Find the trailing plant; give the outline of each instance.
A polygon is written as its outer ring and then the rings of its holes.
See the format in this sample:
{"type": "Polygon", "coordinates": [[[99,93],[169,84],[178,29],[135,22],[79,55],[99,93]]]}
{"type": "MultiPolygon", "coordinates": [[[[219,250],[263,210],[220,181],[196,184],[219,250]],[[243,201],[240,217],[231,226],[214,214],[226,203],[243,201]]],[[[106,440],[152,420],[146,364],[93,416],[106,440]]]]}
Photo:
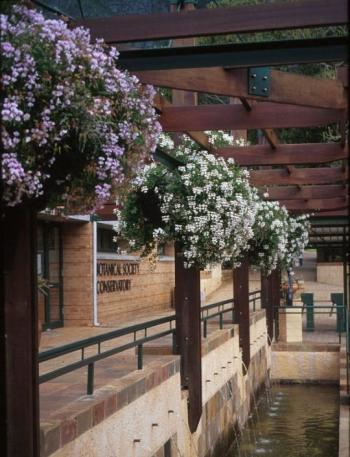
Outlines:
{"type": "Polygon", "coordinates": [[[257,209],[258,194],[248,183],[248,171],[240,169],[232,159],[227,160],[216,157],[208,152],[192,149],[191,141],[187,140],[176,148],[169,137],[163,136],[160,143],[161,147],[171,151],[173,156],[182,164],[176,168],[170,169],[161,164],[146,165],[143,171],[134,181],[132,190],[124,199],[118,212],[118,222],[115,228],[119,235],[128,239],[133,250],[141,251],[141,255],[148,255],[155,247],[157,243],[171,240],[179,242],[186,267],[196,266],[203,269],[208,265],[226,261],[238,262],[243,251],[247,250],[249,241],[253,235],[253,226],[257,209]]]}
{"type": "Polygon", "coordinates": [[[297,264],[298,260],[303,254],[304,250],[308,243],[309,236],[308,236],[311,225],[309,219],[310,215],[305,214],[299,216],[293,217],[289,216],[288,220],[287,231],[287,243],[285,253],[281,253],[279,263],[280,269],[288,271],[292,271],[293,266],[297,264]]]}
{"type": "Polygon", "coordinates": [[[134,174],[138,166],[155,149],[160,129],[152,104],[154,92],[150,86],[142,87],[137,78],[117,68],[119,54],[114,47],[106,47],[101,40],[91,43],[89,32],[81,27],[71,30],[63,20],[47,20],[41,13],[23,6],[13,6],[11,15],[1,15],[1,94],[3,203],[10,207],[32,199],[54,205],[60,202],[69,206],[76,205],[92,208],[109,199],[115,189],[124,184],[126,179],[134,174]]]}
{"type": "Polygon", "coordinates": [[[272,270],[276,269],[280,258],[285,258],[288,242],[288,231],[289,227],[288,218],[288,212],[284,206],[281,207],[278,202],[261,200],[259,203],[255,221],[253,227],[254,236],[249,243],[250,248],[248,253],[249,259],[251,265],[258,268],[268,276],[272,270]]]}

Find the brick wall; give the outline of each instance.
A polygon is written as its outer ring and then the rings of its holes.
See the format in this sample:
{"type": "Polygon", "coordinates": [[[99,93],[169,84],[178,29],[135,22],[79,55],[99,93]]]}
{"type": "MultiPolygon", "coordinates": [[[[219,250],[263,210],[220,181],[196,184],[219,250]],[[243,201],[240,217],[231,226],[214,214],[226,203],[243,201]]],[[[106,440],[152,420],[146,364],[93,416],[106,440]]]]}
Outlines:
{"type": "Polygon", "coordinates": [[[64,319],[64,326],[84,326],[93,324],[93,299],[92,280],[93,268],[92,223],[85,223],[83,224],[63,224],[62,228],[63,242],[63,261],[64,319]]]}
{"type": "Polygon", "coordinates": [[[104,259],[100,256],[98,262],[109,265],[114,264],[119,265],[122,270],[124,264],[133,264],[138,265],[138,271],[134,274],[119,274],[110,276],[102,275],[97,276],[97,281],[104,281],[113,280],[117,281],[124,280],[129,280],[130,282],[126,289],[100,293],[98,295],[98,320],[101,325],[110,325],[117,324],[123,321],[128,321],[140,316],[146,315],[150,312],[164,311],[170,308],[172,293],[174,286],[174,261],[171,259],[158,261],[153,271],[148,260],[144,259],[140,261],[122,260],[112,260],[104,259]]]}

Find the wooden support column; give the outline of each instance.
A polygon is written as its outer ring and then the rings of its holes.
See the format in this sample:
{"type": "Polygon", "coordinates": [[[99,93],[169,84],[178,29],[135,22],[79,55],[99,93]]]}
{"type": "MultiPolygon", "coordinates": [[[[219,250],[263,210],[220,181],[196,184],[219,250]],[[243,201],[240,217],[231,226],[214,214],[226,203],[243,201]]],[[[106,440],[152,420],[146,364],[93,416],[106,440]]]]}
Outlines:
{"type": "Polygon", "coordinates": [[[178,353],[181,355],[181,373],[182,387],[187,388],[189,392],[188,401],[188,414],[189,426],[192,433],[196,430],[202,413],[202,387],[201,364],[201,326],[200,313],[201,309],[200,296],[200,270],[193,267],[185,270],[183,263],[183,257],[180,251],[180,247],[177,242],[175,245],[175,300],[176,322],[176,344],[178,353]]]}
{"type": "Polygon", "coordinates": [[[249,298],[249,262],[247,258],[244,258],[241,263],[240,267],[234,269],[233,272],[234,296],[235,318],[235,323],[239,325],[239,342],[242,349],[242,356],[244,372],[246,372],[249,366],[250,360],[250,321],[249,298]]]}
{"type": "Polygon", "coordinates": [[[267,331],[269,344],[273,341],[274,326],[274,310],[272,302],[270,295],[270,277],[261,272],[261,304],[262,308],[266,310],[267,331]]]}
{"type": "Polygon", "coordinates": [[[277,342],[278,336],[278,311],[277,307],[279,307],[280,303],[280,287],[281,277],[280,270],[276,269],[271,272],[271,273],[268,277],[268,293],[271,309],[272,307],[271,313],[275,318],[276,327],[275,328],[275,335],[270,335],[271,341],[274,336],[277,342]]]}
{"type": "Polygon", "coordinates": [[[10,457],[39,457],[39,392],[38,387],[37,336],[36,277],[35,251],[36,243],[36,213],[29,208],[15,208],[7,211],[5,216],[1,221],[1,253],[2,263],[1,290],[2,294],[0,318],[1,322],[1,359],[1,378],[2,396],[1,414],[4,419],[4,426],[5,432],[1,441],[8,448],[1,454],[10,457]]]}
{"type": "MultiPolygon", "coordinates": [[[[195,432],[202,414],[202,381],[201,336],[201,310],[200,287],[200,270],[193,267],[185,270],[183,263],[183,257],[180,253],[181,249],[177,242],[175,245],[175,300],[176,322],[176,341],[178,353],[181,355],[181,382],[183,387],[188,389],[188,419],[190,431],[195,432]]],[[[197,104],[197,94],[194,92],[189,92],[178,90],[172,90],[172,103],[175,105],[188,105],[192,106],[197,104]]],[[[195,44],[195,38],[186,38],[173,41],[173,47],[190,46],[195,44]]],[[[182,9],[188,11],[196,9],[192,3],[186,3],[182,9]]],[[[176,5],[171,5],[171,11],[176,12],[176,5]]]]}

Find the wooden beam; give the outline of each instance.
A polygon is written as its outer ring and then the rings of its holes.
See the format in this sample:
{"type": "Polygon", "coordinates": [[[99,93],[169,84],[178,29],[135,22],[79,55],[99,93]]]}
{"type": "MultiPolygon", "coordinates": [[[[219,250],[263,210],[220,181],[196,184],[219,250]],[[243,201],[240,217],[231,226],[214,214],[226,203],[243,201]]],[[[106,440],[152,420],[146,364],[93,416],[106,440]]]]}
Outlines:
{"type": "Polygon", "coordinates": [[[267,141],[270,146],[270,148],[275,149],[276,149],[279,142],[279,139],[277,133],[272,129],[262,129],[263,134],[267,141]]]}
{"type": "Polygon", "coordinates": [[[278,320],[279,315],[277,307],[281,306],[280,305],[280,295],[281,275],[281,271],[278,269],[274,269],[268,277],[268,288],[269,288],[268,292],[269,300],[271,304],[270,306],[272,307],[275,319],[275,329],[274,336],[276,342],[279,336],[279,318],[278,320]]]}
{"type": "Polygon", "coordinates": [[[326,185],[294,186],[283,186],[267,187],[265,190],[269,195],[268,199],[273,200],[292,200],[303,199],[301,200],[310,199],[331,199],[348,195],[348,187],[343,185],[331,185],[324,184],[326,185]]]}
{"type": "MultiPolygon", "coordinates": [[[[207,136],[204,132],[198,131],[185,131],[182,133],[185,133],[202,147],[207,150],[213,152],[217,151],[213,147],[209,142],[208,134],[207,136]]],[[[173,106],[172,104],[163,97],[162,96],[156,95],[154,98],[154,106],[159,113],[161,113],[165,107],[169,107],[173,106]]]]}
{"type": "Polygon", "coordinates": [[[348,218],[349,216],[349,207],[345,208],[347,209],[339,210],[334,210],[324,211],[319,214],[318,215],[318,216],[323,217],[344,217],[348,218]]]}
{"type": "Polygon", "coordinates": [[[250,171],[250,183],[255,186],[278,185],[293,185],[298,184],[302,185],[311,184],[322,184],[340,182],[346,181],[348,178],[348,172],[341,167],[324,167],[320,168],[295,168],[291,174],[286,170],[282,169],[254,170],[250,171]]]}
{"type": "MultiPolygon", "coordinates": [[[[271,148],[275,149],[278,143],[279,143],[279,139],[276,133],[273,129],[263,129],[261,130],[264,136],[271,148]]],[[[247,111],[247,112],[251,112],[253,108],[252,103],[244,97],[240,97],[239,99],[247,111]]],[[[244,138],[246,141],[247,137],[247,132],[245,129],[245,134],[244,138]]],[[[237,98],[231,97],[230,96],[230,100],[237,100],[237,98]]],[[[255,103],[254,100],[253,103],[255,103]]]]}
{"type": "Polygon", "coordinates": [[[348,201],[345,196],[331,199],[315,199],[303,200],[299,199],[295,200],[279,200],[280,204],[285,206],[289,211],[324,211],[342,209],[346,208],[348,205],[348,201]]]}
{"type": "Polygon", "coordinates": [[[200,285],[200,270],[193,267],[185,269],[183,262],[184,260],[181,254],[181,247],[175,242],[175,283],[176,339],[177,351],[181,356],[181,382],[183,387],[188,388],[189,392],[189,412],[188,416],[189,420],[189,427],[192,433],[196,431],[202,412],[202,390],[201,367],[201,322],[200,285]]]}
{"type": "Polygon", "coordinates": [[[247,258],[242,260],[240,267],[233,269],[234,307],[235,322],[239,325],[239,344],[242,349],[243,372],[246,373],[250,363],[250,320],[249,297],[249,263],[247,258]]]}
{"type": "Polygon", "coordinates": [[[269,280],[270,276],[266,276],[262,271],[261,274],[261,308],[265,310],[266,314],[266,318],[268,338],[268,344],[271,345],[274,335],[274,311],[272,301],[270,295],[270,287],[269,280]]]}
{"type": "Polygon", "coordinates": [[[270,88],[268,97],[255,96],[248,93],[248,72],[246,68],[229,70],[219,67],[197,69],[193,68],[170,70],[160,70],[136,72],[136,74],[143,83],[152,84],[157,86],[191,91],[192,90],[205,93],[255,100],[265,100],[280,103],[294,104],[303,106],[320,107],[334,109],[347,107],[347,97],[342,82],[338,80],[324,80],[302,75],[275,70],[271,70],[270,77],[270,88]]]}
{"type": "Polygon", "coordinates": [[[239,105],[202,105],[194,107],[164,107],[160,117],[160,121],[164,130],[174,132],[190,130],[195,131],[227,129],[240,129],[289,128],[319,126],[342,121],[345,115],[344,110],[332,110],[320,108],[300,107],[292,105],[283,105],[267,102],[257,104],[251,112],[247,112],[243,106],[239,105]]]}
{"type": "Polygon", "coordinates": [[[310,143],[306,144],[277,144],[272,152],[270,145],[255,145],[244,147],[226,147],[217,149],[215,154],[227,158],[234,158],[237,163],[242,166],[263,165],[281,165],[304,164],[327,163],[338,160],[346,159],[348,155],[347,147],[342,147],[337,143],[310,143]]]}
{"type": "Polygon", "coordinates": [[[193,11],[182,11],[175,13],[164,13],[141,15],[132,15],[116,16],[81,20],[74,24],[90,28],[92,38],[103,38],[107,43],[152,40],[170,38],[179,38],[272,30],[293,29],[303,27],[316,27],[326,25],[338,25],[347,23],[347,0],[310,0],[301,2],[285,3],[277,3],[262,5],[232,7],[228,8],[204,9],[193,11]]]}
{"type": "Polygon", "coordinates": [[[287,40],[263,42],[250,42],[176,48],[160,48],[129,50],[120,51],[118,64],[120,68],[124,68],[132,72],[140,71],[188,68],[222,67],[231,68],[238,68],[262,66],[274,66],[306,63],[335,62],[347,60],[347,37],[333,37],[309,39],[287,40]]]}
{"type": "Polygon", "coordinates": [[[5,351],[5,360],[2,359],[1,384],[6,389],[2,394],[5,407],[1,412],[6,421],[5,430],[2,436],[7,445],[7,456],[26,457],[35,457],[40,454],[39,429],[39,399],[38,376],[38,328],[36,298],[36,212],[30,208],[16,207],[6,211],[5,216],[1,223],[2,228],[1,247],[1,261],[4,273],[1,277],[1,288],[4,292],[1,308],[1,326],[5,332],[1,336],[2,347],[5,351]]]}

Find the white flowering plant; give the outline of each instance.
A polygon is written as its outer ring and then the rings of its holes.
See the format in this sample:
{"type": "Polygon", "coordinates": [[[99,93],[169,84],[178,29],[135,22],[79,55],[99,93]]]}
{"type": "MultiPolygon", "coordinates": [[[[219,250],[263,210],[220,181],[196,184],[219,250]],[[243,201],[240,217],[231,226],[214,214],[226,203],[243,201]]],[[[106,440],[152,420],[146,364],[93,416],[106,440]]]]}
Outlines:
{"type": "Polygon", "coordinates": [[[268,276],[272,270],[277,268],[280,259],[285,257],[288,243],[288,212],[284,206],[281,207],[278,202],[272,201],[260,200],[253,228],[254,235],[249,243],[250,247],[248,252],[249,260],[251,265],[258,268],[268,276]]]}
{"type": "Polygon", "coordinates": [[[279,265],[282,270],[292,271],[294,265],[296,265],[299,258],[302,256],[309,239],[310,221],[309,222],[310,215],[306,214],[294,217],[289,216],[286,230],[287,234],[287,243],[285,253],[280,256],[279,265]]]}
{"type": "Polygon", "coordinates": [[[215,156],[205,151],[198,151],[197,146],[193,149],[189,140],[175,149],[171,139],[163,135],[159,145],[165,149],[172,150],[172,155],[183,164],[172,170],[161,164],[146,165],[142,172],[134,182],[133,189],[125,198],[118,213],[118,222],[115,227],[119,235],[129,240],[132,248],[146,255],[154,249],[157,243],[171,240],[179,242],[184,260],[184,265],[188,268],[194,266],[203,269],[208,265],[229,261],[237,263],[243,251],[247,250],[249,242],[253,235],[252,227],[254,223],[259,198],[256,191],[248,183],[248,171],[240,169],[232,159],[226,160],[215,156]]]}
{"type": "Polygon", "coordinates": [[[88,31],[80,27],[72,29],[62,20],[45,19],[41,12],[17,4],[9,15],[1,15],[1,89],[0,110],[1,114],[3,205],[14,206],[30,200],[58,203],[55,198],[60,197],[60,204],[96,207],[110,198],[115,187],[122,186],[128,176],[132,175],[141,162],[155,150],[160,129],[153,106],[154,90],[149,86],[142,87],[137,78],[118,68],[118,53],[115,48],[105,46],[101,39],[92,44],[88,31]]]}

